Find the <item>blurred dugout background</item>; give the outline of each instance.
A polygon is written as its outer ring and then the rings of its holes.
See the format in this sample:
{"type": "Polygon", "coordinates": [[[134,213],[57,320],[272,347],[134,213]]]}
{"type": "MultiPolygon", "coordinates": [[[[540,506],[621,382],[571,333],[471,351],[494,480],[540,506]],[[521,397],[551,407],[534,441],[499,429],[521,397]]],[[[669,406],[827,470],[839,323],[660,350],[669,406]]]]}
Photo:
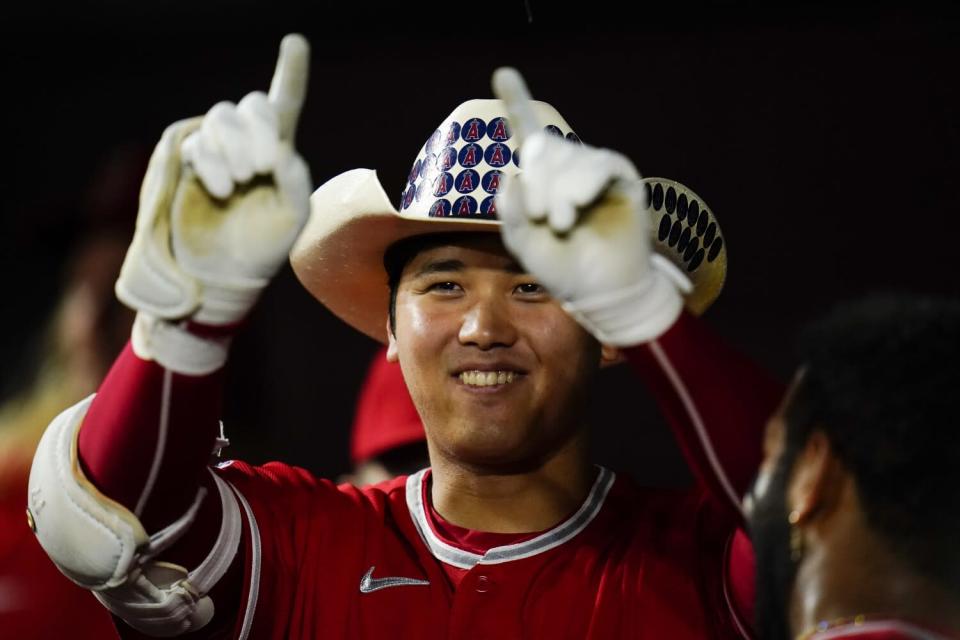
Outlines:
{"type": "MultiPolygon", "coordinates": [[[[199,3],[78,3],[62,8],[40,2],[5,8],[2,26],[6,167],[0,176],[3,295],[0,352],[4,399],[26,385],[38,348],[37,330],[55,305],[70,249],[85,234],[108,228],[132,233],[136,189],[146,156],[167,124],[268,86],[280,37],[289,30],[305,33],[313,45],[311,87],[297,140],[318,184],[351,167],[376,167],[391,194],[397,196],[418,149],[451,109],[465,99],[490,96],[489,75],[498,65],[511,64],[523,71],[535,97],[554,103],[585,141],[629,154],[644,175],[677,178],[697,191],[717,214],[729,243],[730,269],[726,290],[707,317],[724,336],[785,378],[795,366],[791,343],[798,327],[836,301],[879,289],[958,293],[960,138],[960,10],[915,3],[872,3],[868,8],[831,2],[766,4],[729,2],[620,3],[596,0],[569,7],[544,1],[345,3],[237,0],[199,3]]],[[[375,345],[338,321],[303,291],[287,268],[271,286],[233,349],[224,415],[233,455],[258,462],[279,458],[331,477],[348,469],[348,431],[358,384],[375,345]]],[[[604,372],[594,407],[598,459],[651,484],[679,484],[689,480],[681,458],[654,407],[623,368],[604,372]]]]}

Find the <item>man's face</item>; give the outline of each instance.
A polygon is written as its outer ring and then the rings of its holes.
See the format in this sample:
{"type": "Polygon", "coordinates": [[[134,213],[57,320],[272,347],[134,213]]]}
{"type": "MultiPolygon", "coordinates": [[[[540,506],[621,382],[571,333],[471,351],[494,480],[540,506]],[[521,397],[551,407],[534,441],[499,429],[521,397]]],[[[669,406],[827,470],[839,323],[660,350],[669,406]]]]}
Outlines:
{"type": "Polygon", "coordinates": [[[756,559],[756,627],[760,637],[766,640],[788,640],[793,637],[790,630],[789,611],[798,566],[791,557],[790,542],[790,526],[788,521],[787,492],[794,459],[785,451],[786,431],[785,414],[796,385],[795,381],[784,402],[767,424],[764,445],[764,458],[756,480],[745,500],[745,510],[756,559]]]}
{"type": "Polygon", "coordinates": [[[398,357],[411,395],[422,417],[433,452],[470,466],[521,469],[542,464],[553,453],[568,443],[581,431],[584,406],[590,381],[599,367],[601,346],[565,312],[530,275],[524,273],[494,233],[477,235],[422,250],[406,264],[397,287],[395,336],[391,336],[390,357],[398,357]]]}

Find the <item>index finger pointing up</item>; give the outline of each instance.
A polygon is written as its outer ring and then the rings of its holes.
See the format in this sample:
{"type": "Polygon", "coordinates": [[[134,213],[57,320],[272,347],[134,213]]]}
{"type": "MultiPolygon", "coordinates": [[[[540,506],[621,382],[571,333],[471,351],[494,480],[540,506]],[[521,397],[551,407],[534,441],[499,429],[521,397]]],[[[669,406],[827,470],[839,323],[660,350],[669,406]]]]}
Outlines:
{"type": "Polygon", "coordinates": [[[494,72],[492,79],[492,87],[495,96],[504,101],[513,133],[517,137],[520,144],[531,135],[541,129],[541,124],[535,112],[531,102],[532,98],[521,75],[516,69],[509,67],[501,67],[494,72]]]}
{"type": "Polygon", "coordinates": [[[282,40],[275,71],[272,79],[267,101],[274,107],[278,116],[281,139],[293,140],[299,115],[304,101],[308,83],[309,59],[309,44],[301,34],[288,34],[282,40]]]}

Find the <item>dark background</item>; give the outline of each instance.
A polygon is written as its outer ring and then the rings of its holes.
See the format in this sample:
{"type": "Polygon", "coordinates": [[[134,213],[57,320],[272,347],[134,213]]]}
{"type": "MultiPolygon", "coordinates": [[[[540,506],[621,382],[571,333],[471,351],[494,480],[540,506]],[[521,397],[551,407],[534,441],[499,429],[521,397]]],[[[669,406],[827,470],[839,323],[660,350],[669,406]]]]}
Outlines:
{"type": "MultiPolygon", "coordinates": [[[[794,366],[792,343],[798,328],[836,302],[879,289],[957,294],[958,190],[960,11],[925,3],[817,4],[716,2],[616,3],[601,0],[569,6],[550,2],[271,3],[234,2],[80,3],[63,9],[34,3],[5,8],[2,26],[5,166],[0,180],[4,292],[0,347],[5,394],[28,381],[38,327],[53,306],[71,246],[91,228],[132,229],[135,212],[129,176],[106,190],[101,166],[112,157],[134,174],[166,125],[268,85],[279,40],[288,30],[305,33],[313,45],[311,88],[297,139],[317,184],[351,167],[376,167],[389,193],[398,192],[419,147],[451,110],[465,99],[490,96],[489,73],[503,63],[523,71],[534,95],[555,105],[586,142],[626,152],[644,175],[677,178],[697,191],[716,212],[728,241],[730,268],[726,289],[707,317],[716,330],[786,380],[794,366]]],[[[259,462],[279,458],[330,476],[345,470],[353,398],[374,344],[333,318],[304,292],[287,267],[272,285],[233,349],[224,414],[235,455],[259,462]]],[[[653,484],[685,483],[687,470],[654,408],[624,368],[605,372],[592,407],[599,459],[653,484]]]]}

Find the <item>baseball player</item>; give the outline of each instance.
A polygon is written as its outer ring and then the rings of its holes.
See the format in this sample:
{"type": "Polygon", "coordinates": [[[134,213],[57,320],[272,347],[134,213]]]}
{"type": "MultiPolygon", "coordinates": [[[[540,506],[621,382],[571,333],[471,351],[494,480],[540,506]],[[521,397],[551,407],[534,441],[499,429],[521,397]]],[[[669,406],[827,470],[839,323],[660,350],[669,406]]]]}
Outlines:
{"type": "MultiPolygon", "coordinates": [[[[781,387],[716,338],[694,315],[714,298],[725,254],[713,214],[691,190],[667,180],[644,181],[624,155],[582,144],[553,106],[530,100],[517,72],[502,69],[495,77],[496,100],[471,100],[457,107],[421,149],[397,210],[371,170],[347,171],[310,194],[309,172],[292,145],[306,86],[308,50],[302,37],[285,38],[270,92],[215,106],[202,118],[175,123],[163,134],[145,178],[136,234],[117,284],[118,296],[138,312],[131,340],[96,395],[64,412],[50,425],[37,451],[31,474],[28,516],[44,548],[65,574],[91,589],[118,619],[124,635],[259,638],[733,638],[747,635],[752,569],[749,543],[741,533],[740,499],[759,461],[761,428],[780,395],[781,387]],[[218,407],[230,338],[290,249],[295,270],[306,287],[345,322],[388,345],[388,359],[398,362],[426,430],[431,467],[372,487],[339,486],[278,462],[256,467],[238,461],[206,466],[218,437],[218,407]],[[590,383],[601,366],[628,360],[661,405],[699,482],[689,491],[644,488],[590,462],[584,414],[590,383]]],[[[626,414],[619,429],[643,429],[626,414]]]]}
{"type": "Polygon", "coordinates": [[[817,640],[856,638],[866,640],[940,640],[960,638],[960,500],[958,494],[960,446],[956,437],[954,388],[960,376],[960,301],[943,299],[889,296],[870,298],[842,306],[808,330],[802,351],[803,363],[781,408],[769,423],[761,472],[747,502],[758,561],[758,621],[763,638],[817,640]]]}
{"type": "Polygon", "coordinates": [[[374,484],[402,475],[407,475],[429,465],[422,422],[405,385],[399,365],[386,359],[386,350],[382,347],[373,357],[361,389],[351,430],[350,455],[353,466],[352,472],[340,480],[358,486],[374,484]]]}

